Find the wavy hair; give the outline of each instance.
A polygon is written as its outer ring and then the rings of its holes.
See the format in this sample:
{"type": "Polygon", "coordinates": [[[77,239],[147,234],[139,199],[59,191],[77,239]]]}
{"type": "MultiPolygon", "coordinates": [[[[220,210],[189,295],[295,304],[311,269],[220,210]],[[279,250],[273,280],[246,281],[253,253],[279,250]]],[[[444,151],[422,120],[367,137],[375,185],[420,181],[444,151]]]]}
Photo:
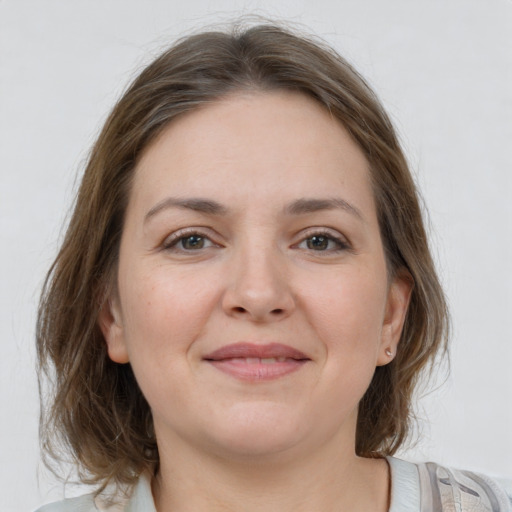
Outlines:
{"type": "Polygon", "coordinates": [[[81,480],[102,489],[108,484],[131,485],[142,471],[157,471],[159,458],[150,409],[138,386],[130,365],[116,364],[109,359],[105,340],[98,326],[98,314],[108,291],[115,285],[117,263],[124,218],[134,171],[141,153],[174,118],[238,91],[295,91],[314,99],[346,128],[369,162],[379,223],[390,275],[406,271],[414,283],[407,315],[396,357],[389,365],[378,367],[371,383],[360,404],[356,437],[356,453],[370,458],[394,454],[410,434],[413,392],[421,376],[428,373],[437,355],[446,350],[448,323],[447,307],[430,252],[417,191],[394,128],[373,91],[347,61],[323,43],[270,23],[257,26],[199,33],[180,40],[145,68],[127,89],[110,114],[90,154],[60,251],[47,275],[40,302],[37,325],[37,342],[41,403],[40,433],[47,466],[65,454],[70,455],[81,480]]]}

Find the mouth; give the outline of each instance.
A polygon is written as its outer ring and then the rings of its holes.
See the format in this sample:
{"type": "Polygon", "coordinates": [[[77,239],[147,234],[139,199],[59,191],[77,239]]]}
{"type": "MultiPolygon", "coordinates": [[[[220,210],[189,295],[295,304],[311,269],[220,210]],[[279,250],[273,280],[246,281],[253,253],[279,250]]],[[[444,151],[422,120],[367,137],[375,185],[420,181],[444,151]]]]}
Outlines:
{"type": "Polygon", "coordinates": [[[224,373],[241,380],[258,381],[263,381],[281,378],[300,369],[306,363],[311,360],[304,353],[290,346],[274,343],[262,345],[247,343],[236,343],[219,348],[206,356],[202,359],[224,373]]]}

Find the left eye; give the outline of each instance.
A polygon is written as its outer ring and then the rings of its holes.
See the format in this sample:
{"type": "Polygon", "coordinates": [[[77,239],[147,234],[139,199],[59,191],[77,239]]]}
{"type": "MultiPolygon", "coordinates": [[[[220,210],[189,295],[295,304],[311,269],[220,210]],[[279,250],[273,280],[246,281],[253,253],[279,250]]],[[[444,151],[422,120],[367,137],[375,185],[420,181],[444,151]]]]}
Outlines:
{"type": "Polygon", "coordinates": [[[330,235],[324,234],[315,234],[303,240],[298,246],[299,248],[306,249],[319,252],[333,251],[342,250],[347,248],[347,244],[341,240],[338,239],[330,235]]]}

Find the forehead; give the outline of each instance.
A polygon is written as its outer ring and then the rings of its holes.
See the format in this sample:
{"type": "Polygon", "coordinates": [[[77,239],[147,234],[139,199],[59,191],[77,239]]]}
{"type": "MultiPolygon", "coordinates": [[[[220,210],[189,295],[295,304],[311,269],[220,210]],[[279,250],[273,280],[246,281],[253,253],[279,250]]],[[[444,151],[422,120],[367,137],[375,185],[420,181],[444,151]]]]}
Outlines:
{"type": "Polygon", "coordinates": [[[338,120],[316,101],[302,94],[289,92],[253,92],[234,94],[184,115],[171,122],[145,150],[136,168],[132,198],[138,202],[155,203],[166,194],[202,196],[215,193],[221,201],[237,199],[246,201],[265,200],[273,198],[293,199],[298,195],[319,196],[332,195],[333,187],[352,195],[361,196],[358,201],[371,203],[361,207],[372,207],[373,202],[367,161],[361,150],[338,120]]]}

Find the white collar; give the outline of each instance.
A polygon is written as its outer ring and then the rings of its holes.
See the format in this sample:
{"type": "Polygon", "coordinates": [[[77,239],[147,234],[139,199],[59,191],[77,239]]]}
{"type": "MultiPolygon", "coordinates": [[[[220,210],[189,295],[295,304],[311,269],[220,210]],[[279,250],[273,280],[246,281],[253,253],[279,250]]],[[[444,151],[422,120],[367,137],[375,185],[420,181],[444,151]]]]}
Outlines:
{"type": "MultiPolygon", "coordinates": [[[[415,464],[392,457],[386,457],[390,467],[391,481],[391,496],[389,512],[415,512],[420,511],[420,493],[419,476],[417,468],[415,464]]],[[[139,479],[127,504],[124,512],[156,512],[151,489],[151,477],[147,474],[143,474],[139,479]]]]}

